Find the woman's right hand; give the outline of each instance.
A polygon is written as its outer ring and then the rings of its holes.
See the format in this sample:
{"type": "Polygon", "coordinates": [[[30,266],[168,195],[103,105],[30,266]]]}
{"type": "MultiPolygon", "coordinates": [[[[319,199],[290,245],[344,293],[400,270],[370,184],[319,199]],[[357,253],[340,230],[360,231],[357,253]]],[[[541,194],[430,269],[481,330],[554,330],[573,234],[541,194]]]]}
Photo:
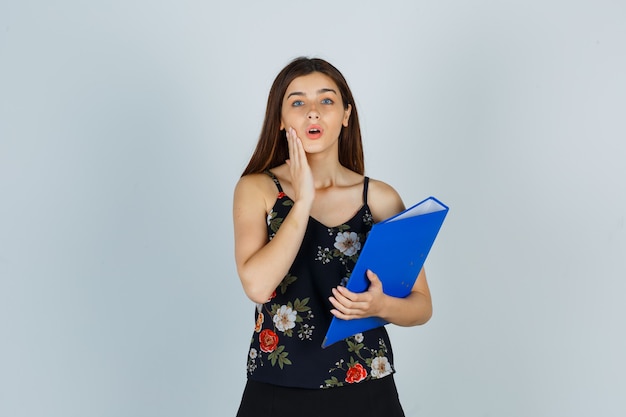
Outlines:
{"type": "Polygon", "coordinates": [[[302,201],[306,203],[310,206],[312,204],[315,194],[315,189],[313,177],[301,139],[297,136],[297,132],[291,126],[286,130],[289,152],[289,158],[286,162],[290,169],[291,181],[294,192],[294,202],[298,201],[302,201]]]}

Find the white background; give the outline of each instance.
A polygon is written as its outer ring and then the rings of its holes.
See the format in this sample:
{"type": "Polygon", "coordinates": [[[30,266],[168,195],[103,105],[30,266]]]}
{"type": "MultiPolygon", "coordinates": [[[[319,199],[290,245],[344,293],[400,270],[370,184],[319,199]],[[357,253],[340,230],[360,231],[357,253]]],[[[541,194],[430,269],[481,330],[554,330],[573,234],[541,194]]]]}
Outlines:
{"type": "Polygon", "coordinates": [[[362,122],[368,175],[394,185],[408,205],[433,194],[452,208],[426,264],[436,311],[426,327],[390,328],[396,352],[397,382],[407,416],[608,417],[626,415],[626,16],[624,1],[457,1],[233,1],[229,2],[121,0],[90,2],[74,0],[0,0],[0,415],[8,417],[89,417],[234,416],[245,381],[245,360],[253,323],[253,305],[243,295],[234,267],[231,212],[232,190],[257,141],[270,84],[279,70],[297,55],[320,56],[335,64],[350,82],[362,122]]]}

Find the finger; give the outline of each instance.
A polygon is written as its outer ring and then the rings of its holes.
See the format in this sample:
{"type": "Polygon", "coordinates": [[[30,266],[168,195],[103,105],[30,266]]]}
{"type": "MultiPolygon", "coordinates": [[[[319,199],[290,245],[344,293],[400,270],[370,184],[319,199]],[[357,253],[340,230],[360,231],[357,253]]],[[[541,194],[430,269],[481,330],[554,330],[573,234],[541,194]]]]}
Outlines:
{"type": "Polygon", "coordinates": [[[344,314],[340,311],[336,309],[333,309],[329,311],[336,317],[343,320],[350,320],[358,318],[359,317],[344,314]]]}
{"type": "Polygon", "coordinates": [[[369,280],[372,281],[378,280],[378,275],[371,270],[369,268],[366,272],[366,274],[369,280]]]}
{"type": "Polygon", "coordinates": [[[359,294],[351,292],[343,287],[339,287],[332,290],[334,298],[346,309],[349,309],[351,313],[361,312],[366,310],[369,304],[367,294],[363,293],[359,294]]]}
{"type": "Polygon", "coordinates": [[[295,152],[292,132],[292,128],[288,128],[286,131],[286,136],[288,144],[289,160],[294,161],[295,160],[294,155],[295,152]]]}
{"type": "Polygon", "coordinates": [[[306,156],[303,145],[301,140],[298,136],[296,131],[292,127],[292,134],[294,149],[294,154],[297,158],[297,163],[298,161],[299,166],[303,166],[306,162],[306,156]]]}
{"type": "Polygon", "coordinates": [[[348,313],[352,306],[352,302],[348,299],[342,295],[335,289],[332,290],[333,295],[329,299],[332,305],[343,313],[348,313]]]}
{"type": "Polygon", "coordinates": [[[329,299],[334,308],[331,311],[334,315],[340,318],[345,319],[352,319],[364,317],[366,316],[366,312],[359,308],[348,307],[347,305],[341,303],[340,301],[333,297],[329,297],[329,299]]]}
{"type": "Polygon", "coordinates": [[[368,269],[366,274],[371,284],[376,284],[381,283],[380,279],[377,274],[370,270],[369,271],[368,269]]]}
{"type": "Polygon", "coordinates": [[[347,291],[342,287],[337,287],[339,288],[334,288],[331,290],[334,297],[338,300],[344,305],[352,302],[352,301],[349,297],[348,299],[348,294],[344,294],[344,291],[347,291]]]}
{"type": "Polygon", "coordinates": [[[334,308],[338,310],[344,310],[345,308],[336,298],[331,296],[330,298],[329,296],[329,300],[334,308]]]}
{"type": "Polygon", "coordinates": [[[340,286],[333,289],[335,291],[343,297],[343,298],[349,302],[358,302],[359,300],[360,294],[356,293],[353,292],[342,286],[340,286]]]}
{"type": "Polygon", "coordinates": [[[367,270],[367,274],[366,272],[367,277],[370,282],[370,287],[368,291],[372,290],[378,291],[383,289],[383,284],[378,275],[371,271],[372,270],[367,270]]]}
{"type": "Polygon", "coordinates": [[[334,308],[330,312],[334,311],[336,313],[332,313],[341,316],[341,318],[351,317],[352,318],[357,317],[356,312],[357,314],[357,311],[351,309],[339,302],[336,298],[332,297],[329,297],[329,299],[334,308]]]}

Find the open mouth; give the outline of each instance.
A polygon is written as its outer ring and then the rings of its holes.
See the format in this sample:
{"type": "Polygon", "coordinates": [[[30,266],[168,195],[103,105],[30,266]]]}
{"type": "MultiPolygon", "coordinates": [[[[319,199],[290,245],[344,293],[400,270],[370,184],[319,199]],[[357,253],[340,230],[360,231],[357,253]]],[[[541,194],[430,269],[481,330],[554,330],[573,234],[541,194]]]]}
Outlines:
{"type": "Polygon", "coordinates": [[[323,129],[319,126],[316,125],[312,125],[306,130],[306,134],[308,138],[312,139],[316,139],[320,137],[323,133],[323,129]]]}

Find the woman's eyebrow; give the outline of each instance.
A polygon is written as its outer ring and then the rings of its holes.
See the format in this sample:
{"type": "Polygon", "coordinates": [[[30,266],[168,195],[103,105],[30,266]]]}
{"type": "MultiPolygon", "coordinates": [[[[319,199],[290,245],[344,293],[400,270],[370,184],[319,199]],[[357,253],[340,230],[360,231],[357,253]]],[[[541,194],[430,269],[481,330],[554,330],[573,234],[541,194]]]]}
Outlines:
{"type": "MultiPolygon", "coordinates": [[[[337,93],[334,89],[330,88],[322,88],[317,91],[317,94],[323,94],[329,92],[331,92],[337,95],[337,93]]],[[[302,92],[298,91],[296,91],[288,94],[287,98],[289,98],[292,96],[306,96],[306,94],[302,92]]]]}
{"type": "Polygon", "coordinates": [[[331,92],[337,95],[337,93],[334,89],[330,88],[323,88],[319,90],[318,89],[318,94],[322,94],[324,93],[331,92]]]}

